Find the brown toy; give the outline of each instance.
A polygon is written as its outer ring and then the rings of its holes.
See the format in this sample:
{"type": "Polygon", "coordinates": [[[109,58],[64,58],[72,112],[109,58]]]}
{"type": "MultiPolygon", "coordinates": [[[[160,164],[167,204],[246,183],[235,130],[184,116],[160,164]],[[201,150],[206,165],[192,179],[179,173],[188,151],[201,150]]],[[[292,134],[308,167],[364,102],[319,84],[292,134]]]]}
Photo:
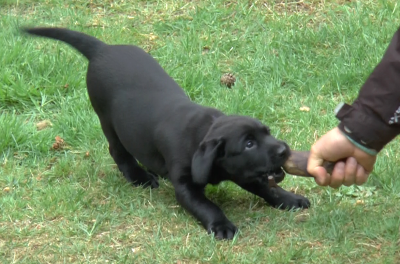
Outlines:
{"type": "MultiPolygon", "coordinates": [[[[288,160],[287,160],[283,166],[283,169],[286,173],[298,176],[309,177],[314,177],[307,172],[307,166],[308,160],[310,153],[309,151],[295,151],[291,150],[291,155],[288,160]]],[[[325,168],[328,173],[332,173],[334,167],[336,163],[334,162],[324,161],[322,166],[325,168]]]]}
{"type": "MultiPolygon", "coordinates": [[[[295,151],[291,150],[291,155],[289,158],[282,167],[285,172],[293,175],[307,177],[314,177],[307,172],[307,166],[308,160],[310,153],[309,151],[295,151]]],[[[323,167],[325,168],[328,173],[332,173],[334,167],[336,163],[334,162],[324,161],[323,163],[323,167]]],[[[270,188],[274,188],[278,187],[277,182],[276,184],[274,176],[269,175],[268,178],[268,185],[270,188]]]]}

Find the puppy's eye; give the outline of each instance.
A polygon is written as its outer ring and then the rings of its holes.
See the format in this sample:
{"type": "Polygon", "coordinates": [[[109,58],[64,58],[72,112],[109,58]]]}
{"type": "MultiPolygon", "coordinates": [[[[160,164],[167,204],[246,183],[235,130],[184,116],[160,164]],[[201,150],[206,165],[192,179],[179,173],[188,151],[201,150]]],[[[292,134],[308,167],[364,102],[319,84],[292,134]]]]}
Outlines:
{"type": "Polygon", "coordinates": [[[247,140],[246,143],[246,148],[252,148],[254,145],[254,141],[252,140],[247,140]]]}

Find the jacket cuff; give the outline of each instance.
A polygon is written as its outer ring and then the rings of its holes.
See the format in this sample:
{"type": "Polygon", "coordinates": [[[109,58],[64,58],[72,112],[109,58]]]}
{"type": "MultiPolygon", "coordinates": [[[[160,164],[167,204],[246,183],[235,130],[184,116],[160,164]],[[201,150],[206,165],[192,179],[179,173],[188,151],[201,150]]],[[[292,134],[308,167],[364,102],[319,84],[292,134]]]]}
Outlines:
{"type": "Polygon", "coordinates": [[[370,149],[362,145],[355,141],[349,136],[341,130],[341,131],[348,140],[354,145],[358,148],[365,152],[366,153],[370,154],[369,155],[375,156],[379,153],[376,150],[372,149],[370,149]]]}
{"type": "Polygon", "coordinates": [[[372,155],[375,155],[381,151],[385,145],[397,136],[398,132],[374,115],[373,112],[366,109],[357,109],[354,107],[343,103],[335,109],[336,116],[340,121],[338,127],[351,142],[364,151],[372,155]]]}

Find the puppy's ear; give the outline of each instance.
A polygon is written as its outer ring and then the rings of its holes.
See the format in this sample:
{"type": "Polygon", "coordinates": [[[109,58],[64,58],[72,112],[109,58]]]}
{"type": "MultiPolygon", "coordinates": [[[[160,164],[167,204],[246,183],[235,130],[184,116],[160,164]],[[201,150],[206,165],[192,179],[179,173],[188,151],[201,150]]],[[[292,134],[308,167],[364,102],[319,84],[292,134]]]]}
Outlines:
{"type": "Polygon", "coordinates": [[[209,176],[210,172],[213,165],[214,161],[217,157],[223,144],[223,139],[214,139],[204,142],[202,142],[197,150],[194,154],[192,158],[191,170],[193,182],[197,184],[204,185],[208,184],[209,176]]]}

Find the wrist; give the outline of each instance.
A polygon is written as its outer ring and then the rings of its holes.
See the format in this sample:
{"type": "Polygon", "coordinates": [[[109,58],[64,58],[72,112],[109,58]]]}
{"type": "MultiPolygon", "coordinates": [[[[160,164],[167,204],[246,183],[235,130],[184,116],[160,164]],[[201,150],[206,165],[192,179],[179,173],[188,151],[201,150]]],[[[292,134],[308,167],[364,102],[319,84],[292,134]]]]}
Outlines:
{"type": "Polygon", "coordinates": [[[369,108],[356,102],[352,106],[342,103],[337,106],[335,110],[335,116],[341,121],[338,125],[339,130],[356,146],[368,154],[375,155],[381,151],[383,147],[395,137],[398,133],[398,128],[389,125],[384,122],[369,108]]]}
{"type": "Polygon", "coordinates": [[[339,128],[339,130],[354,146],[366,153],[372,156],[375,156],[379,153],[376,150],[372,149],[370,149],[362,145],[354,140],[348,135],[339,128]]]}

